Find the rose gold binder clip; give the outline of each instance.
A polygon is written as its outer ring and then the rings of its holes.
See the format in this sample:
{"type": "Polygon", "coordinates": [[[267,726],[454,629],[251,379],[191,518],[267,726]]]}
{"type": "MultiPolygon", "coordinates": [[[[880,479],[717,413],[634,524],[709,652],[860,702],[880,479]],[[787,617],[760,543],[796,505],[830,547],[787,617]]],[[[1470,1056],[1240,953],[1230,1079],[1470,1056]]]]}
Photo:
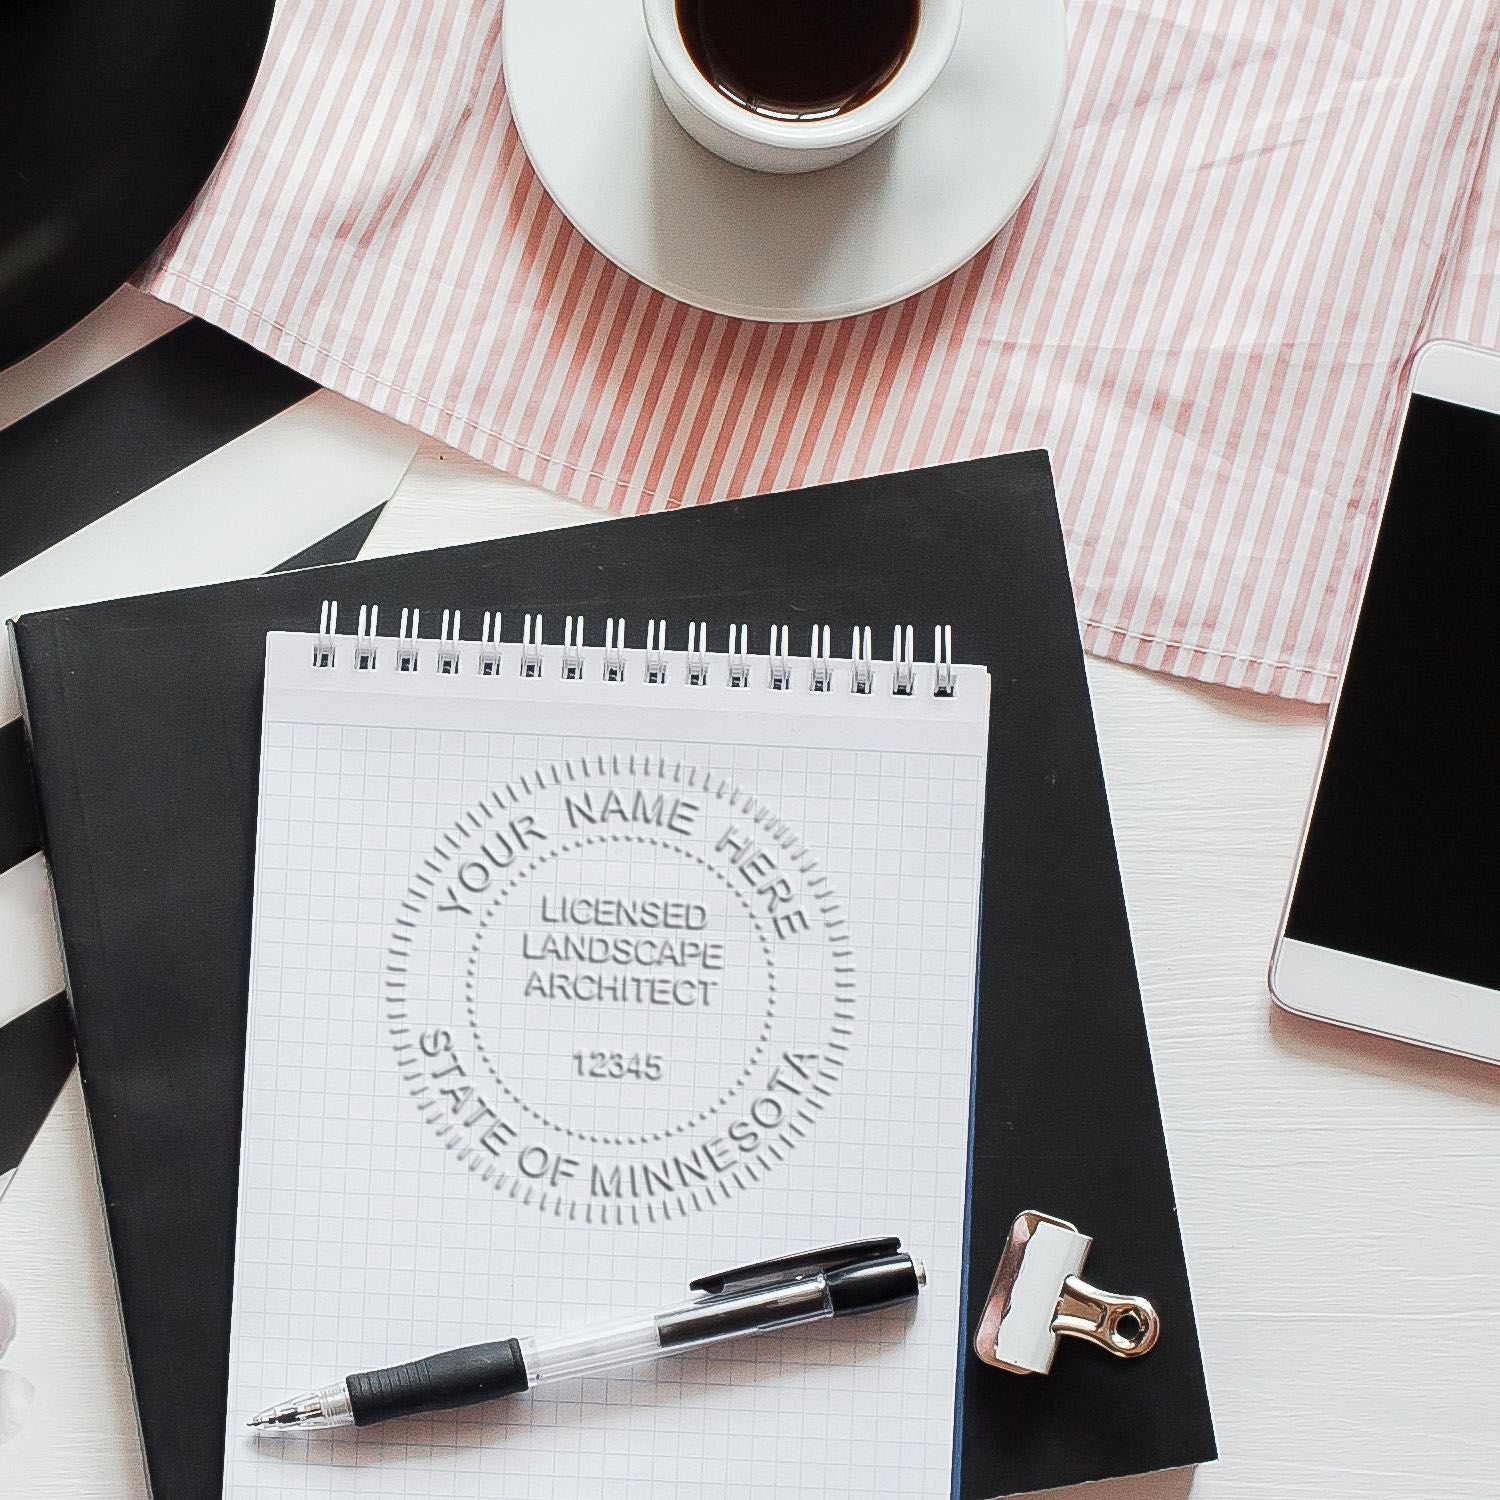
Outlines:
{"type": "Polygon", "coordinates": [[[1161,1323],[1152,1304],[1144,1298],[1108,1293],[1086,1283],[1079,1276],[1093,1241],[1068,1222],[1034,1211],[1026,1211],[1014,1221],[990,1290],[975,1339],[976,1352],[984,1363],[1015,1374],[1049,1373],[1061,1336],[1083,1339],[1121,1358],[1136,1358],[1149,1352],[1159,1337],[1161,1323]]]}

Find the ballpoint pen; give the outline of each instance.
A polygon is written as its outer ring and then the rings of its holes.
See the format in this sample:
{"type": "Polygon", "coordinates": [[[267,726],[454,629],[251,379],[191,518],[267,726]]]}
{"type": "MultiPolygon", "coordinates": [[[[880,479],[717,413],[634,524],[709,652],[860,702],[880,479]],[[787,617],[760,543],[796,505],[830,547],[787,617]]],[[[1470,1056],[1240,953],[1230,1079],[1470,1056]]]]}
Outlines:
{"type": "Polygon", "coordinates": [[[465,1406],[527,1391],[536,1385],[586,1376],[679,1353],[725,1339],[768,1332],[819,1319],[866,1312],[915,1299],[926,1279],[922,1263],[900,1250],[900,1239],[891,1237],[845,1244],[761,1262],[700,1278],[689,1285],[699,1296],[667,1309],[555,1336],[514,1338],[447,1351],[384,1369],[359,1373],[295,1399],[272,1406],[250,1419],[249,1427],[264,1432],[286,1432],[351,1425],[362,1426],[395,1417],[465,1406]]]}

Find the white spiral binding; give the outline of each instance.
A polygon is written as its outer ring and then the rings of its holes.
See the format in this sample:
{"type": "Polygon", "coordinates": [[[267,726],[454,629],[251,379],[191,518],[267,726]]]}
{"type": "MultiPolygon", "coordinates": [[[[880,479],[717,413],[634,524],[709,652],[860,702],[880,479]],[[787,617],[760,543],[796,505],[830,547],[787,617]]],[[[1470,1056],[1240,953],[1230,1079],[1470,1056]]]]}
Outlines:
{"type": "Polygon", "coordinates": [[[667,622],[663,619],[659,621],[654,619],[647,622],[647,641],[645,659],[645,675],[648,683],[659,684],[667,681],[667,668],[665,654],[667,647],[667,622]]]}
{"type": "Polygon", "coordinates": [[[851,688],[857,694],[868,694],[872,692],[874,680],[870,626],[853,628],[851,648],[851,688]]]}
{"type": "Polygon", "coordinates": [[[483,617],[479,653],[480,675],[487,676],[498,675],[501,669],[502,657],[500,640],[502,617],[501,611],[486,611],[483,617]]]}
{"type": "Polygon", "coordinates": [[[583,630],[584,616],[565,616],[565,636],[562,660],[564,680],[581,680],[584,674],[583,630]]]}
{"type": "Polygon", "coordinates": [[[403,672],[417,670],[419,663],[419,651],[417,643],[419,634],[420,610],[403,608],[397,647],[397,670],[403,672]]]}
{"type": "Polygon", "coordinates": [[[956,676],[953,663],[951,625],[934,627],[935,696],[948,697],[954,694],[956,687],[956,676]]]}
{"type": "Polygon", "coordinates": [[[611,682],[625,681],[626,666],[625,651],[625,620],[621,617],[607,617],[605,627],[605,643],[603,657],[604,680],[611,682]]]}
{"type": "Polygon", "coordinates": [[[359,611],[356,644],[356,667],[360,670],[372,670],[377,664],[378,606],[362,606],[359,611]]]}
{"type": "Polygon", "coordinates": [[[708,680],[707,654],[708,650],[708,635],[706,622],[689,623],[688,630],[687,663],[687,680],[690,685],[697,686],[706,685],[708,680]]]}
{"type": "Polygon", "coordinates": [[[528,613],[524,617],[521,662],[521,675],[527,677],[540,676],[543,666],[542,643],[543,617],[539,614],[534,616],[528,613]]]}
{"type": "Polygon", "coordinates": [[[790,687],[789,641],[789,628],[784,625],[771,627],[768,655],[770,675],[770,685],[772,689],[783,690],[790,687]]]}
{"type": "Polygon", "coordinates": [[[894,664],[893,677],[893,691],[899,695],[910,695],[914,690],[913,626],[895,627],[893,637],[892,659],[894,664]]]}
{"type": "Polygon", "coordinates": [[[450,611],[445,609],[442,616],[439,648],[437,656],[437,669],[440,674],[447,675],[457,674],[459,663],[459,644],[461,625],[461,614],[458,610],[451,611],[451,632],[450,628],[450,611]]]}
{"type": "Polygon", "coordinates": [[[737,626],[732,624],[729,628],[728,643],[728,659],[729,686],[735,688],[748,687],[750,682],[750,647],[748,626],[743,624],[737,626]]]}
{"type": "MultiPolygon", "coordinates": [[[[463,641],[460,610],[445,610],[430,659],[437,674],[454,675],[469,669],[485,677],[501,676],[506,667],[524,677],[541,677],[547,669],[542,614],[525,614],[517,658],[511,658],[501,640],[502,612],[485,610],[478,641],[463,641]],[[473,665],[466,667],[468,646],[474,647],[473,665]]],[[[723,686],[750,687],[754,665],[748,624],[727,626],[727,650],[721,658],[711,652],[708,623],[696,620],[687,625],[684,680],[691,686],[707,686],[721,670],[723,686]]],[[[846,679],[833,655],[831,626],[819,624],[810,628],[808,686],[815,692],[833,692],[843,679],[852,694],[867,695],[876,689],[871,627],[853,628],[846,679]]],[[[625,682],[633,668],[627,653],[627,625],[623,617],[606,617],[600,667],[604,681],[625,682]]],[[[639,666],[647,683],[666,684],[671,672],[666,619],[649,619],[639,666]]],[[[895,626],[892,647],[891,693],[912,696],[917,680],[913,626],[895,626]]],[[[426,659],[420,635],[420,609],[403,607],[394,646],[396,670],[416,673],[426,659]]],[[[582,680],[588,668],[584,616],[567,614],[558,662],[564,680],[582,680]]],[[[381,658],[378,606],[360,606],[352,659],[356,671],[375,670],[381,658]]],[[[934,627],[932,694],[946,699],[957,694],[951,625],[934,627]]],[[[339,664],[337,601],[324,600],[312,650],[314,668],[331,670],[339,664]]],[[[788,625],[771,626],[766,661],[771,689],[789,690],[794,682],[788,625]]]]}
{"type": "Polygon", "coordinates": [[[323,600],[321,608],[319,628],[314,642],[313,665],[319,668],[332,668],[336,662],[336,637],[338,606],[336,601],[323,600]]]}
{"type": "Polygon", "coordinates": [[[814,625],[812,629],[809,656],[812,664],[811,675],[811,687],[813,691],[828,691],[832,685],[832,665],[830,655],[831,644],[829,627],[814,625]]]}

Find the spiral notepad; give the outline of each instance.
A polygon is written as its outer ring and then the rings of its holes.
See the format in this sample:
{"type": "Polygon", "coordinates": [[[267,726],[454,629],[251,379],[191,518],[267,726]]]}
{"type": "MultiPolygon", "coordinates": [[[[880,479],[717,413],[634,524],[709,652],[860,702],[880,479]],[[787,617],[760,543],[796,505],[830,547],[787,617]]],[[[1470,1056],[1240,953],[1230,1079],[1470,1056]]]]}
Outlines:
{"type": "Polygon", "coordinates": [[[837,643],[818,627],[804,656],[781,627],[754,648],[744,627],[638,625],[522,620],[517,641],[489,614],[473,640],[455,614],[425,637],[414,611],[386,636],[372,607],[345,634],[329,605],[316,632],[268,636],[225,1495],[230,1497],[870,1495],[947,1496],[953,1474],[989,681],[983,668],[954,663],[947,632],[917,661],[909,628],[877,659],[868,629],[837,643]],[[695,1276],[776,1253],[894,1233],[927,1263],[928,1285],[915,1309],[814,1326],[459,1412],[303,1440],[252,1441],[243,1420],[272,1401],[347,1373],[457,1344],[569,1326],[678,1299],[695,1276]]]}

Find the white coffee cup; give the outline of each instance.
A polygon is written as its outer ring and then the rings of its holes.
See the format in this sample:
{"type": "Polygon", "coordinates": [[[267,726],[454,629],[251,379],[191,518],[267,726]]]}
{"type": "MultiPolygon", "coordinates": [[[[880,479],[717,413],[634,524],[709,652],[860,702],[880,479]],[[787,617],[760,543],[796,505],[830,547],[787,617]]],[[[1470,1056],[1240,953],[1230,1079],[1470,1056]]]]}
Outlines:
{"type": "Polygon", "coordinates": [[[649,54],[655,82],[669,110],[686,132],[711,152],[739,166],[772,173],[800,173],[830,166],[852,157],[891,131],[927,92],[943,70],[954,48],[961,22],[962,0],[920,0],[917,28],[906,57],[892,77],[866,101],[842,114],[823,119],[783,120],[762,116],[726,97],[705,78],[687,48],[678,23],[676,0],[642,0],[649,54]]]}

